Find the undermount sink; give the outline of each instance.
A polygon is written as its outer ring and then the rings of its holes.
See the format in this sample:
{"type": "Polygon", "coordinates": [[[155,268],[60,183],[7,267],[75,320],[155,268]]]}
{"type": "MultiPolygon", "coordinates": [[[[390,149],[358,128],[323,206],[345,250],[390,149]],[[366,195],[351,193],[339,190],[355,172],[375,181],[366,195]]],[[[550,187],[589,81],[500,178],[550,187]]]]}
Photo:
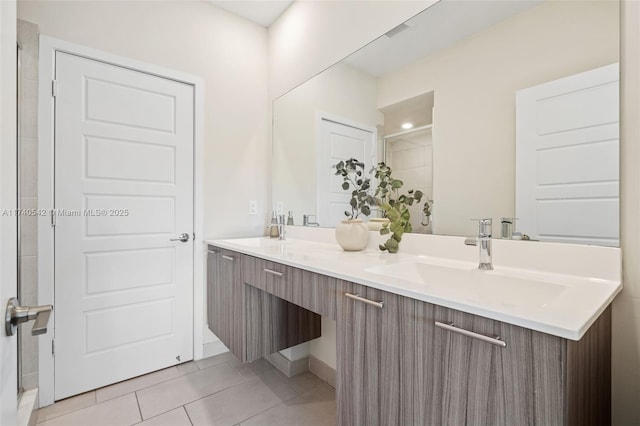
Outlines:
{"type": "Polygon", "coordinates": [[[492,304],[516,306],[529,305],[544,306],[549,304],[568,289],[567,284],[552,281],[562,281],[561,277],[547,276],[543,277],[530,271],[520,270],[502,270],[484,271],[478,270],[476,265],[469,262],[451,261],[444,259],[433,259],[433,261],[424,261],[399,263],[369,268],[364,271],[398,280],[418,284],[423,291],[454,297],[459,300],[474,301],[490,298],[492,304]]]}

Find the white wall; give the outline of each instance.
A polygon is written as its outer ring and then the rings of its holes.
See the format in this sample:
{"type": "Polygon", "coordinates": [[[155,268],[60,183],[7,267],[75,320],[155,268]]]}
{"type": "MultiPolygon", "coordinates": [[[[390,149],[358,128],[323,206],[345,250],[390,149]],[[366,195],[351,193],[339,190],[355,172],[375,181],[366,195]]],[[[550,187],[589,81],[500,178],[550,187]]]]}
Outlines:
{"type": "Polygon", "coordinates": [[[640,262],[640,185],[640,100],[640,3],[636,1],[623,1],[621,13],[621,140],[620,152],[621,166],[621,243],[623,259],[623,279],[624,289],[613,303],[613,321],[612,325],[613,343],[612,357],[613,395],[613,425],[640,425],[640,262]]]}
{"type": "Polygon", "coordinates": [[[383,114],[376,109],[377,79],[347,64],[338,64],[291,91],[273,103],[274,126],[273,131],[273,199],[276,204],[282,200],[285,211],[293,211],[296,224],[301,225],[303,214],[316,214],[317,160],[317,113],[322,112],[353,122],[371,127],[383,124],[383,114]]]}
{"type": "MultiPolygon", "coordinates": [[[[205,143],[204,228],[205,235],[196,237],[198,241],[203,238],[262,235],[270,203],[269,192],[268,166],[271,159],[268,141],[270,121],[267,94],[267,38],[266,29],[215,7],[205,2],[187,1],[18,1],[18,18],[38,24],[41,33],[115,54],[200,76],[205,80],[205,115],[204,138],[205,143]],[[258,216],[248,216],[248,200],[258,200],[258,216]]],[[[206,341],[212,341],[214,337],[205,326],[206,341]]]]}
{"type": "Polygon", "coordinates": [[[619,61],[619,3],[615,1],[547,1],[406,67],[379,79],[378,107],[383,107],[426,92],[434,91],[433,165],[434,233],[452,235],[471,235],[477,230],[469,218],[515,216],[515,91],[619,61]]]}
{"type": "Polygon", "coordinates": [[[377,1],[295,1],[269,29],[269,86],[271,99],[278,97],[387,32],[435,2],[435,0],[381,0],[377,1]]]}

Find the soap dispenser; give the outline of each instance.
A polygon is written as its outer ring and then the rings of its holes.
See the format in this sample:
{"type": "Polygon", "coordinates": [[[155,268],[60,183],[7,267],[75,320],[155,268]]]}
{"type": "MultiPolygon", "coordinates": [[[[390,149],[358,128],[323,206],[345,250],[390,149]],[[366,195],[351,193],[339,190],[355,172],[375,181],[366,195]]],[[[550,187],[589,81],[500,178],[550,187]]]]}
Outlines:
{"type": "Polygon", "coordinates": [[[287,222],[287,226],[293,226],[294,224],[293,212],[291,211],[289,211],[288,214],[287,222]]]}
{"type": "Polygon", "coordinates": [[[272,214],[271,223],[269,229],[269,234],[270,238],[279,238],[279,234],[278,221],[276,211],[273,211],[272,214]]]}

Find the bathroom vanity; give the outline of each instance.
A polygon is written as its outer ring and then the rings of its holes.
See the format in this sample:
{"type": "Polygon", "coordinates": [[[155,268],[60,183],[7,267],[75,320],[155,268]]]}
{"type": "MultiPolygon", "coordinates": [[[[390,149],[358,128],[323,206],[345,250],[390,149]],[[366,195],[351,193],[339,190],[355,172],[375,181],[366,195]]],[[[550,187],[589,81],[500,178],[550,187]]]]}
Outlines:
{"type": "MultiPolygon", "coordinates": [[[[470,257],[454,259],[415,254],[388,255],[372,250],[356,253],[343,252],[337,245],[300,240],[275,241],[264,238],[208,241],[208,302],[209,328],[245,363],[320,336],[320,315],[337,320],[337,389],[338,423],[342,425],[485,424],[549,424],[603,425],[611,422],[611,302],[622,287],[617,277],[590,277],[497,265],[496,271],[476,271],[470,257]]],[[[448,243],[452,237],[430,237],[448,243]]]]}

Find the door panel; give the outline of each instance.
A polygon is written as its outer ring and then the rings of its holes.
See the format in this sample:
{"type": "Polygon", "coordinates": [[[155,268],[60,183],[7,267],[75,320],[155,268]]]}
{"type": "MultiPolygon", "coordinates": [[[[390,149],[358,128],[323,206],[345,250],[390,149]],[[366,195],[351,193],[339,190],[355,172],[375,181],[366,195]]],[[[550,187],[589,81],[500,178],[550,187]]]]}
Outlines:
{"type": "Polygon", "coordinates": [[[516,216],[520,219],[516,227],[533,238],[545,241],[619,246],[619,65],[613,64],[522,90],[516,94],[516,216]]]}
{"type": "Polygon", "coordinates": [[[341,177],[335,175],[335,170],[331,171],[334,164],[354,157],[365,164],[365,173],[369,172],[374,163],[376,136],[375,132],[365,130],[328,120],[321,119],[321,136],[317,168],[317,221],[324,227],[334,227],[345,217],[344,211],[349,209],[350,192],[344,191],[341,186],[343,182],[341,177]]]}
{"type": "Polygon", "coordinates": [[[56,54],[56,78],[58,86],[55,120],[55,206],[58,212],[55,234],[55,285],[56,317],[55,398],[59,399],[192,359],[193,355],[193,242],[169,241],[182,233],[193,234],[193,86],[65,53],[56,54]]]}

